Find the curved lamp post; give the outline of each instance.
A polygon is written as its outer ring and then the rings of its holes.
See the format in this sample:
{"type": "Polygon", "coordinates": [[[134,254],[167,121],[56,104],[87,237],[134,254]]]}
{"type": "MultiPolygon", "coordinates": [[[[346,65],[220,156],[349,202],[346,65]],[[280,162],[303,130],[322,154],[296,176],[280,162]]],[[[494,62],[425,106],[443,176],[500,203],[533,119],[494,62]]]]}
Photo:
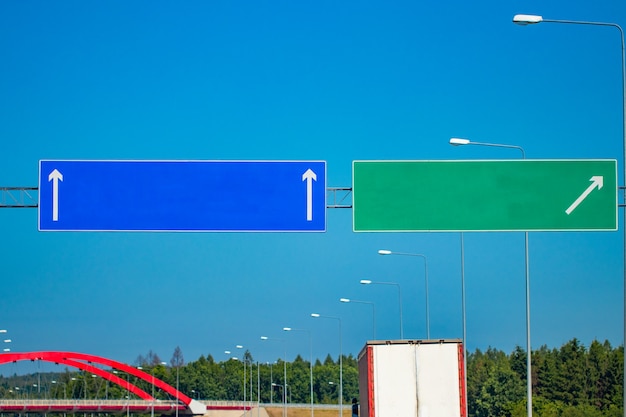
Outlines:
{"type": "Polygon", "coordinates": [[[353,303],[364,304],[368,304],[372,306],[373,328],[373,340],[376,340],[376,329],[375,310],[375,306],[373,302],[367,301],[363,301],[345,298],[340,298],[339,302],[346,303],[353,303]]]}
{"type": "MultiPolygon", "coordinates": [[[[246,397],[246,361],[245,354],[242,350],[242,354],[241,356],[242,360],[241,361],[243,364],[243,400],[244,412],[244,416],[246,415],[247,411],[245,407],[246,397]]],[[[239,344],[235,346],[238,349],[243,349],[243,345],[239,344]]]]}
{"type": "Polygon", "coordinates": [[[516,149],[521,151],[522,155],[522,159],[525,159],[525,153],[523,148],[519,146],[515,145],[502,144],[490,143],[471,141],[469,139],[461,138],[452,138],[448,141],[452,146],[473,145],[482,146],[503,148],[516,149]]]}
{"type": "MultiPolygon", "coordinates": [[[[266,336],[261,336],[261,340],[265,341],[266,340],[270,340],[283,342],[284,348],[284,386],[287,386],[287,382],[286,363],[287,360],[286,355],[286,344],[285,340],[281,339],[270,338],[266,336]]],[[[287,417],[286,404],[286,391],[287,390],[283,389],[283,417],[287,417]]]]}
{"type": "Polygon", "coordinates": [[[365,279],[361,279],[359,284],[366,285],[374,284],[379,285],[393,285],[397,287],[398,289],[399,304],[400,326],[400,340],[404,339],[403,334],[403,330],[402,309],[402,305],[401,288],[399,284],[394,282],[381,282],[373,281],[365,279]]]}
{"type": "MultiPolygon", "coordinates": [[[[622,121],[623,125],[622,130],[623,156],[623,174],[622,183],[626,187],[626,57],[625,50],[624,31],[621,26],[615,23],[603,22],[546,19],[538,15],[534,15],[518,14],[513,17],[513,22],[521,26],[540,23],[555,23],[596,26],[613,27],[620,32],[621,46],[622,94],[622,121]]],[[[626,209],[623,211],[624,247],[624,337],[626,340],[626,209]]],[[[624,416],[626,416],[626,373],[624,373],[623,388],[624,386],[623,397],[623,404],[624,416]]],[[[530,417],[531,411],[529,408],[528,414],[530,417]]]]}
{"type": "Polygon", "coordinates": [[[428,279],[428,272],[427,259],[425,255],[421,254],[406,253],[400,252],[395,252],[388,250],[379,250],[377,254],[384,255],[396,255],[407,256],[420,257],[424,259],[425,277],[425,289],[426,311],[426,321],[427,335],[427,339],[430,339],[430,331],[429,308],[429,302],[428,279]]]}
{"type": "Polygon", "coordinates": [[[342,361],[342,326],[340,317],[321,315],[317,313],[312,313],[310,317],[317,318],[321,318],[338,320],[339,326],[339,342],[340,350],[339,354],[340,366],[340,373],[339,396],[339,416],[342,417],[343,406],[343,383],[342,368],[343,370],[342,361]]]}
{"type": "MultiPolygon", "coordinates": [[[[530,287],[529,264],[528,231],[524,232],[525,240],[525,271],[526,293],[526,336],[527,358],[527,407],[528,417],[532,417],[532,372],[531,359],[532,353],[531,349],[530,328],[530,287]]],[[[457,138],[451,138],[449,142],[452,146],[471,145],[493,147],[519,150],[521,153],[523,161],[526,159],[525,151],[521,146],[505,144],[478,142],[470,141],[469,139],[457,138]]]]}
{"type": "Polygon", "coordinates": [[[310,394],[311,412],[311,416],[314,417],[313,391],[313,373],[312,350],[312,340],[311,331],[304,329],[300,329],[288,327],[284,327],[282,331],[299,331],[308,333],[309,337],[310,347],[310,394]]]}

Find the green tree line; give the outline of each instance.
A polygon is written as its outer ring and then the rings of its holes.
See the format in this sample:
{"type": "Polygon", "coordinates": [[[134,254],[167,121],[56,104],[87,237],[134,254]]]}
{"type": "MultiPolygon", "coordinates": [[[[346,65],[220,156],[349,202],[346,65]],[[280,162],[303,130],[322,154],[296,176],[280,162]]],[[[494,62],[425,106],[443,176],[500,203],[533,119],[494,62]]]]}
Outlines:
{"type": "MultiPolygon", "coordinates": [[[[147,373],[171,385],[192,398],[204,400],[242,401],[244,397],[248,401],[260,401],[264,403],[282,403],[283,397],[285,368],[287,373],[286,400],[291,403],[310,403],[310,363],[298,355],[291,363],[279,359],[273,363],[258,363],[247,350],[240,361],[231,359],[217,363],[210,354],[185,364],[178,347],[169,363],[162,362],[158,356],[151,352],[146,356],[140,355],[134,365],[147,373]]],[[[90,373],[66,368],[64,373],[35,373],[24,375],[0,376],[0,398],[91,399],[125,399],[129,394],[124,388],[95,376],[90,373]]],[[[322,404],[338,404],[340,373],[339,361],[328,355],[324,361],[317,360],[313,367],[314,402],[322,404]]],[[[345,400],[358,397],[358,373],[356,360],[351,354],[342,357],[343,367],[343,391],[345,400]]],[[[118,377],[133,384],[159,399],[173,399],[159,389],[153,390],[151,383],[120,371],[115,371],[118,377]]]]}
{"type": "MultiPolygon", "coordinates": [[[[587,349],[575,338],[557,349],[544,346],[532,352],[533,415],[543,417],[617,417],[623,415],[622,407],[624,360],[623,347],[613,348],[607,340],[603,344],[595,340],[587,349]]],[[[310,362],[298,356],[292,361],[286,363],[279,359],[273,363],[258,363],[247,350],[240,360],[231,359],[218,362],[209,354],[186,364],[178,347],[169,363],[162,362],[154,352],[138,357],[135,364],[147,373],[176,387],[191,397],[202,400],[224,400],[239,401],[245,399],[255,401],[259,398],[262,403],[282,403],[284,391],[288,403],[310,403],[310,362]],[[287,375],[286,391],[284,380],[285,367],[287,375]]],[[[497,349],[478,350],[467,355],[467,391],[469,415],[473,417],[509,416],[514,417],[526,417],[526,352],[520,346],[509,354],[497,349]]],[[[127,390],[86,373],[65,369],[66,372],[0,377],[0,394],[2,398],[33,398],[124,399],[128,394],[127,390]]],[[[323,361],[316,360],[313,365],[313,402],[323,404],[338,404],[340,372],[339,360],[328,355],[323,361]]],[[[343,404],[358,396],[358,369],[356,357],[343,355],[343,404]]],[[[161,399],[168,399],[168,395],[159,390],[153,391],[151,384],[121,372],[117,375],[161,399]]]]}
{"type": "MultiPolygon", "coordinates": [[[[587,350],[577,339],[573,339],[558,349],[550,349],[544,346],[532,352],[533,415],[544,417],[617,417],[623,415],[622,401],[623,395],[623,347],[613,348],[607,340],[603,343],[594,340],[587,350]]],[[[522,417],[527,415],[526,406],[526,351],[518,346],[509,356],[501,351],[490,348],[483,352],[478,350],[468,356],[467,367],[467,387],[469,415],[478,417],[501,416],[522,417]]]]}

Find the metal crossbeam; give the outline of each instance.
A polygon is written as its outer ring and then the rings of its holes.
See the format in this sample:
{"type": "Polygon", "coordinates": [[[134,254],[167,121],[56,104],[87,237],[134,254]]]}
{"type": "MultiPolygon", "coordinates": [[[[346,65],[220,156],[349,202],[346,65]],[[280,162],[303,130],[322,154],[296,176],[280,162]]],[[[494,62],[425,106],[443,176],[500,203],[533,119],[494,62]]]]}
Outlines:
{"type": "Polygon", "coordinates": [[[0,208],[38,208],[38,187],[0,187],[0,208]]]}
{"type": "Polygon", "coordinates": [[[327,187],[327,208],[352,208],[352,187],[327,187]]]}

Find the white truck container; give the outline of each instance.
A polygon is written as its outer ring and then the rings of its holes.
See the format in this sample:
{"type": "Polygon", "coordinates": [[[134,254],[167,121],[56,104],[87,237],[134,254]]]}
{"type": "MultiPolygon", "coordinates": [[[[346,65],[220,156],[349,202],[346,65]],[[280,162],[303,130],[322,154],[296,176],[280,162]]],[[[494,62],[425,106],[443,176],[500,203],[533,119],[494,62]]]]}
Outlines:
{"type": "Polygon", "coordinates": [[[445,339],[443,340],[428,340],[368,341],[358,356],[360,404],[360,417],[466,417],[466,393],[464,369],[464,349],[461,339],[445,339]]]}

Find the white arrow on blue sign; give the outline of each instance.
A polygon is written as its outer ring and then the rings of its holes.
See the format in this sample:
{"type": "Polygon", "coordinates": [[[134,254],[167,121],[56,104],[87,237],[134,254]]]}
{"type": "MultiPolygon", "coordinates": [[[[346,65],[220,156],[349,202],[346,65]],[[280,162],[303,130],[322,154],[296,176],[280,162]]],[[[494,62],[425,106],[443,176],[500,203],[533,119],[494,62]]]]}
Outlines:
{"type": "Polygon", "coordinates": [[[322,232],[326,230],[326,161],[146,161],[42,160],[39,164],[39,231],[207,231],[258,232],[283,231],[322,232]]]}

